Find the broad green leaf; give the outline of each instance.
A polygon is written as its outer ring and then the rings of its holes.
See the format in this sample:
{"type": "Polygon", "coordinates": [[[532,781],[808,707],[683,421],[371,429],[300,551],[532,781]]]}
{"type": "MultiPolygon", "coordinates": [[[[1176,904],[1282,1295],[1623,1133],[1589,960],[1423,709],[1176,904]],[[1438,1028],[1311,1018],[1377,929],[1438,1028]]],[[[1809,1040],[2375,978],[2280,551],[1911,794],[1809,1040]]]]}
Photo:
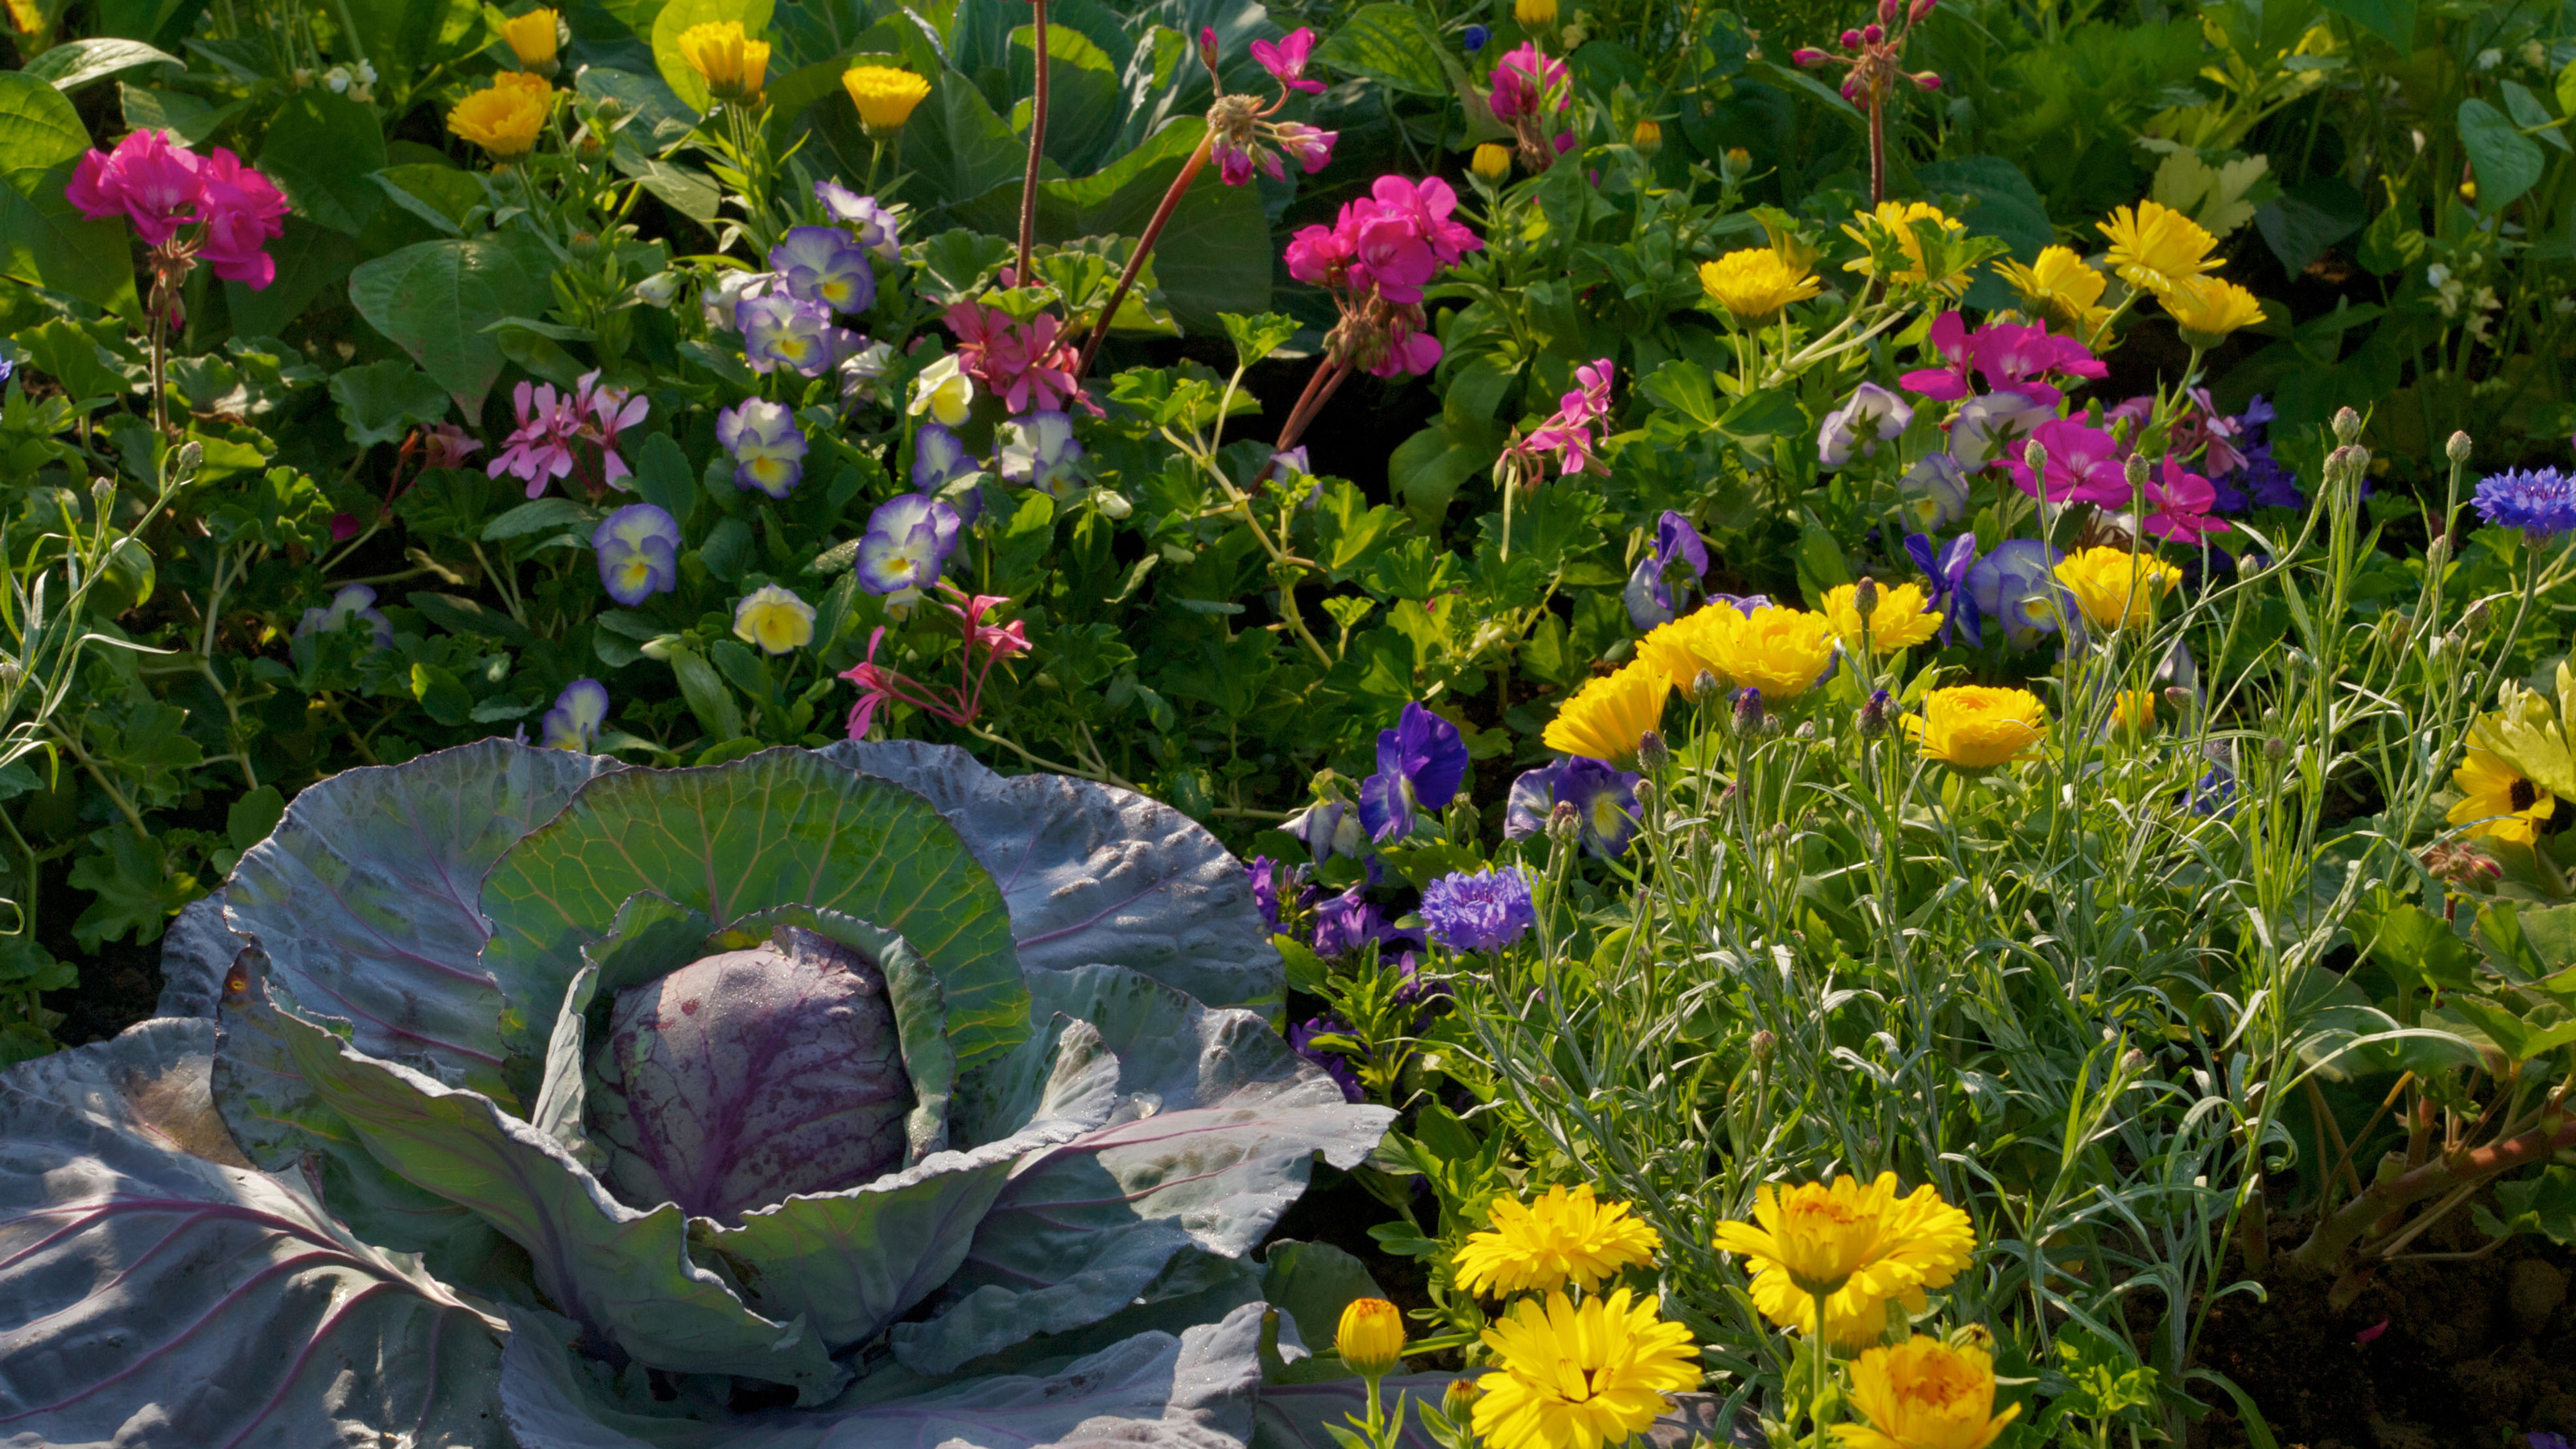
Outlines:
{"type": "Polygon", "coordinates": [[[1673,359],[1640,381],[1639,390],[1658,407],[1675,413],[1695,430],[1706,431],[1719,427],[1720,414],[1712,381],[1707,368],[1686,359],[1673,359]]]}
{"type": "MultiPolygon", "coordinates": [[[[1063,24],[1049,24],[1050,111],[1045,142],[1045,157],[1070,173],[1086,174],[1099,169],[1116,155],[1114,144],[1125,115],[1117,67],[1096,42],[1063,24]]],[[[1011,36],[1010,63],[1013,93],[1022,97],[1009,118],[1014,129],[1026,136],[1031,104],[1027,77],[1034,77],[1035,26],[1023,24],[1011,36]]]]}
{"type": "Polygon", "coordinates": [[[772,13],[774,0],[669,0],[653,18],[650,39],[657,71],[675,95],[693,111],[704,112],[712,100],[704,79],[685,62],[676,44],[680,33],[699,24],[739,23],[750,38],[762,38],[772,13]]]}
{"type": "Polygon", "coordinates": [[[283,190],[299,215],[354,237],[386,198],[369,176],[387,164],[384,141],[374,107],[314,87],[292,93],[271,122],[256,164],[283,190]]]}
{"type": "Polygon", "coordinates": [[[2538,143],[2521,134],[2510,119],[2482,99],[2463,99],[2456,114],[2462,144],[2470,159],[2478,186],[2477,203],[2480,212],[2492,215],[2531,189],[2539,180],[2547,163],[2538,143]]]}
{"type": "Polygon", "coordinates": [[[25,64],[22,73],[45,81],[66,94],[96,81],[138,66],[158,64],[185,67],[185,62],[142,41],[105,36],[66,41],[41,52],[25,64]]]}
{"type": "Polygon", "coordinates": [[[1314,51],[1314,61],[1375,80],[1389,89],[1425,97],[1447,96],[1448,80],[1438,61],[1445,47],[1437,31],[1419,10],[1407,4],[1371,3],[1355,11],[1314,51]]]}
{"type": "Polygon", "coordinates": [[[1263,1291],[1265,1300],[1292,1316],[1303,1341],[1317,1353],[1330,1352],[1343,1310],[1355,1299],[1386,1297],[1363,1263],[1344,1250],[1325,1243],[1280,1240],[1267,1246],[1263,1291]]]}
{"type": "Polygon", "coordinates": [[[1793,434],[1808,427],[1806,416],[1793,394],[1783,389],[1767,389],[1747,394],[1732,403],[1717,423],[1718,429],[1738,439],[1746,439],[1793,434]]]}
{"type": "Polygon", "coordinates": [[[1282,314],[1268,313],[1253,316],[1225,313],[1217,319],[1235,347],[1239,365],[1247,369],[1268,357],[1295,336],[1300,327],[1296,319],[1282,314]]]}
{"type": "Polygon", "coordinates": [[[90,221],[80,215],[63,195],[77,160],[90,146],[90,136],[68,99],[45,81],[23,72],[0,72],[0,276],[54,288],[123,312],[134,309],[134,265],[128,229],[121,221],[90,221]]]}
{"type": "Polygon", "coordinates": [[[493,518],[481,531],[483,541],[497,541],[568,529],[588,534],[596,517],[581,504],[570,498],[551,496],[526,501],[493,518]]]}
{"type": "Polygon", "coordinates": [[[162,838],[141,836],[121,822],[91,836],[99,851],[76,859],[65,880],[75,890],[90,892],[93,898],[73,923],[73,934],[85,949],[96,951],[104,941],[129,937],[139,946],[159,940],[168,920],[200,892],[194,875],[175,869],[162,838]]]}
{"type": "Polygon", "coordinates": [[[172,131],[187,145],[201,146],[211,139],[221,127],[244,108],[239,102],[218,106],[184,92],[147,89],[120,81],[120,109],[128,129],[152,129],[172,131]]]}
{"type": "Polygon", "coordinates": [[[2495,1184],[2494,1195],[2503,1217],[2498,1225],[2507,1231],[2533,1231],[2563,1246],[2576,1246],[2576,1168],[2552,1164],[2532,1178],[2495,1184]]]}
{"type": "Polygon", "coordinates": [[[359,260],[359,247],[349,235],[290,214],[286,219],[283,234],[267,248],[277,268],[270,286],[255,291],[241,282],[224,282],[227,309],[237,334],[275,337],[299,317],[309,305],[346,279],[359,260]]]}
{"type": "MultiPolygon", "coordinates": [[[[649,890],[709,916],[721,930],[747,915],[790,904],[830,910],[900,933],[931,964],[945,994],[951,1039],[962,1067],[1005,1049],[1027,1032],[1026,1007],[1004,897],[931,802],[886,780],[860,775],[811,752],[781,748],[701,771],[617,772],[594,781],[555,819],[527,836],[494,867],[482,886],[481,905],[495,932],[482,965],[515,1001],[556,1001],[581,963],[581,947],[604,934],[622,901],[649,890]]],[[[530,1025],[504,1028],[515,1050],[534,1055],[530,1025]]]]}
{"type": "Polygon", "coordinates": [[[2505,99],[2507,111],[2516,126],[2542,143],[2554,146],[2563,152],[2574,150],[2566,136],[2561,122],[2532,91],[2510,79],[2500,82],[2500,90],[2505,99]]]}
{"type": "Polygon", "coordinates": [[[1018,205],[1017,187],[1025,171],[1026,145],[963,74],[944,70],[932,76],[933,92],[918,108],[902,132],[899,145],[901,165],[916,178],[905,192],[935,206],[956,206],[1010,187],[1008,206],[1015,218],[1018,205]]]}
{"type": "Polygon", "coordinates": [[[2438,990],[2463,990],[2472,986],[2479,954],[2446,923],[2410,902],[2373,916],[2356,912],[2354,934],[2364,953],[2386,969],[2395,982],[2438,990]]]}
{"type": "Polygon", "coordinates": [[[378,444],[399,442],[414,425],[431,425],[447,417],[452,399],[438,383],[402,359],[389,359],[343,370],[332,377],[329,388],[339,418],[351,444],[361,451],[378,444]]]}
{"type": "Polygon", "coordinates": [[[393,203],[449,235],[460,235],[471,209],[486,200],[484,189],[473,174],[457,168],[420,163],[391,166],[372,174],[371,179],[393,203]]]}
{"type": "Polygon", "coordinates": [[[2416,0],[2321,0],[2325,8],[2355,22],[2385,40],[2403,56],[2413,54],[2417,12],[2416,0]]]}
{"type": "Polygon", "coordinates": [[[504,363],[499,343],[484,330],[506,315],[542,315],[553,299],[548,279],[555,265],[552,253],[534,236],[514,229],[478,238],[420,243],[358,266],[349,276],[350,300],[363,319],[397,344],[450,392],[467,418],[480,418],[484,400],[504,363]]]}

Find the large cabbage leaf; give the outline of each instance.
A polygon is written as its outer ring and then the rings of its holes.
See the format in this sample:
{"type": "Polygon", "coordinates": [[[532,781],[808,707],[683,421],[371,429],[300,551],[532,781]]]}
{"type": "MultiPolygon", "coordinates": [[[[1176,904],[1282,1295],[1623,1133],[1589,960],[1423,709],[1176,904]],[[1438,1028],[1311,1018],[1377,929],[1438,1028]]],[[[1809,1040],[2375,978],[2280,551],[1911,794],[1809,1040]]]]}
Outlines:
{"type": "Polygon", "coordinates": [[[1271,1010],[1283,1001],[1284,967],[1252,898],[1243,866],[1209,832],[1172,807],[1130,791],[1057,775],[1001,776],[956,747],[909,741],[839,742],[820,752],[826,757],[902,785],[928,799],[949,819],[1007,896],[1020,965],[1030,971],[1058,970],[1095,963],[1122,965],[1212,1005],[1271,1010]]]}
{"type": "Polygon", "coordinates": [[[501,1356],[501,1324],[422,1274],[412,1262],[355,1240],[303,1191],[253,1170],[232,1145],[207,1093],[217,1029],[210,1020],[149,1020],[111,1041],[38,1059],[0,1075],[0,1441],[62,1445],[115,1444],[125,1449],[339,1449],[361,1425],[419,1444],[505,1449],[510,1440],[491,1400],[501,1356]]]}

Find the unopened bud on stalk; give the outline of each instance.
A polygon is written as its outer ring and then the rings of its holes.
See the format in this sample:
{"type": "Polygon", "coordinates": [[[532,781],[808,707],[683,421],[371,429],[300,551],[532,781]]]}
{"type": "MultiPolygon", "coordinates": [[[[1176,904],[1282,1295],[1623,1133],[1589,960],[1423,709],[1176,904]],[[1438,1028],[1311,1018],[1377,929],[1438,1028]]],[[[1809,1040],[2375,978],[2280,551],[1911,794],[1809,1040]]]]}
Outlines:
{"type": "Polygon", "coordinates": [[[1640,778],[1631,789],[1631,793],[1638,805],[1641,811],[1650,811],[1658,798],[1659,792],[1655,781],[1651,778],[1640,778]]]}
{"type": "Polygon", "coordinates": [[[2461,628],[2472,634],[2483,633],[2488,626],[2491,612],[2488,600],[2480,599],[2468,610],[2461,622],[2461,628]]]}
{"type": "Polygon", "coordinates": [[[2450,547],[2448,533],[2434,536],[2426,546],[2425,555],[2428,569],[2437,571],[2446,566],[2450,556],[2450,547]]]}
{"type": "Polygon", "coordinates": [[[24,676],[23,668],[16,660],[0,658],[0,690],[14,689],[24,676]]]}
{"type": "Polygon", "coordinates": [[[1899,6],[1898,0],[1879,0],[1878,13],[1880,22],[1885,25],[1892,25],[1895,21],[1899,6]]]}
{"type": "Polygon", "coordinates": [[[1750,1040],[1750,1052],[1757,1067],[1766,1065],[1776,1052],[1776,1035],[1767,1028],[1757,1031],[1750,1040]]]}
{"type": "Polygon", "coordinates": [[[1776,848],[1785,847],[1791,840],[1791,827],[1784,821],[1773,823],[1767,832],[1769,843],[1776,848]]]}
{"type": "Polygon", "coordinates": [[[1695,674],[1689,691],[1695,704],[1705,707],[1716,702],[1722,693],[1722,684],[1710,670],[1702,669],[1695,674]]]}
{"type": "Polygon", "coordinates": [[[2446,442],[2445,452],[2448,460],[2455,465],[2464,464],[2469,460],[2472,452],[2472,439],[2466,431],[2455,431],[2446,442]]]}
{"type": "Polygon", "coordinates": [[[1475,1378],[1462,1375],[1451,1380],[1444,1392],[1443,1413],[1454,1423],[1465,1423],[1472,1412],[1472,1406],[1481,1393],[1475,1378]]]}
{"type": "Polygon", "coordinates": [[[2141,1050],[2132,1046],[2123,1056],[2120,1065],[2124,1073],[2133,1076],[2143,1073],[2149,1065],[2149,1057],[2141,1050]]]}
{"type": "Polygon", "coordinates": [[[2134,453],[2124,462],[2124,477],[2133,494],[2143,492],[2149,477],[2149,465],[2143,454],[2134,453]]]}
{"type": "Polygon", "coordinates": [[[1817,737],[1817,731],[1813,720],[1801,722],[1795,732],[1794,736],[1800,743],[1812,743],[1817,737]]]}
{"type": "Polygon", "coordinates": [[[91,492],[93,507],[94,521],[104,521],[110,506],[116,497],[117,486],[111,478],[102,477],[93,481],[91,492]]]}
{"type": "Polygon", "coordinates": [[[2026,442],[2023,451],[2023,460],[2036,476],[2044,469],[2047,458],[2047,451],[2044,445],[2035,438],[2026,442]]]}
{"type": "Polygon", "coordinates": [[[1762,733],[1768,738],[1776,738],[1785,732],[1786,724],[1779,716],[1766,714],[1762,721],[1762,733]]]}
{"type": "Polygon", "coordinates": [[[1874,738],[1887,732],[1894,707],[1889,691],[1883,688],[1873,692],[1858,713],[1857,726],[1864,738],[1874,738]]]}
{"type": "Polygon", "coordinates": [[[2263,748],[2266,759],[2277,764],[2285,759],[2288,752],[2286,741],[2276,735],[2266,739],[2263,748]]]}
{"type": "Polygon", "coordinates": [[[2178,711],[2188,709],[2194,702],[2193,690],[2180,686],[2168,686],[2164,691],[2164,698],[2169,706],[2178,711]]]}
{"type": "Polygon", "coordinates": [[[599,239],[596,234],[588,231],[575,231],[569,239],[569,248],[573,256],[578,259],[587,260],[596,256],[599,250],[599,239]]]}
{"type": "Polygon", "coordinates": [[[654,307],[668,307],[676,297],[681,280],[677,273],[661,272],[644,278],[635,285],[639,300],[654,307]]]}
{"type": "Polygon", "coordinates": [[[1855,610],[1864,620],[1868,620],[1875,612],[1879,596],[1879,588],[1873,577],[1865,575],[1856,583],[1853,602],[1855,610]]]}
{"type": "Polygon", "coordinates": [[[1913,0],[1907,11],[1909,24],[1920,24],[1936,8],[1937,0],[1913,0]]]}
{"type": "Polygon", "coordinates": [[[1552,807],[1548,820],[1548,833],[1551,839],[1560,843],[1571,843],[1579,836],[1581,827],[1579,810],[1569,801],[1559,801],[1552,807]]]}
{"type": "Polygon", "coordinates": [[[1203,26],[1199,40],[1198,49],[1199,57],[1212,78],[1216,76],[1219,68],[1219,51],[1216,34],[1212,26],[1203,26]]]}
{"type": "Polygon", "coordinates": [[[1739,732],[1751,732],[1760,728],[1765,718],[1761,693],[1758,688],[1744,688],[1737,693],[1733,706],[1733,722],[1739,732]]]}
{"type": "Polygon", "coordinates": [[[1861,35],[1864,44],[1875,45],[1881,42],[1885,38],[1885,33],[1882,27],[1876,23],[1871,23],[1863,27],[1861,35]]]}
{"type": "Polygon", "coordinates": [[[1632,145],[1642,156],[1651,157],[1660,152],[1663,142],[1662,129],[1659,122],[1650,117],[1637,122],[1632,132],[1632,145]]]}
{"type": "Polygon", "coordinates": [[[1863,41],[1862,32],[1856,29],[1846,29],[1838,38],[1840,44],[1846,49],[1859,49],[1863,41]]]}
{"type": "Polygon", "coordinates": [[[1670,749],[1659,732],[1650,729],[1642,735],[1638,748],[1638,760],[1641,769],[1650,774],[1659,773],[1670,765],[1672,757],[1670,749]]]}
{"type": "Polygon", "coordinates": [[[2333,416],[2332,429],[2339,443],[2349,446],[2358,442],[2362,424],[2360,416],[2353,408],[2346,406],[2338,410],[2333,416]]]}
{"type": "Polygon", "coordinates": [[[199,442],[192,439],[181,445],[176,455],[174,466],[169,476],[169,483],[174,486],[192,481],[198,472],[202,462],[203,451],[199,442]]]}
{"type": "Polygon", "coordinates": [[[2302,649],[2292,647],[2283,657],[2283,671],[2285,679],[2294,681],[2306,671],[2312,661],[2310,656],[2302,649]]]}

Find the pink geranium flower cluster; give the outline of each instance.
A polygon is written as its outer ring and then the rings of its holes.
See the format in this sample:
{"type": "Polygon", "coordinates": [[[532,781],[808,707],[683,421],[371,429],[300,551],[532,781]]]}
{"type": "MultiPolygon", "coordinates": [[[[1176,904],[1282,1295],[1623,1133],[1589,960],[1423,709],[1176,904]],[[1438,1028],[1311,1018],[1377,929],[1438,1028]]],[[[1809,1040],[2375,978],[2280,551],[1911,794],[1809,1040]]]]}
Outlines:
{"type": "Polygon", "coordinates": [[[1576,368],[1577,389],[1561,395],[1559,409],[1528,435],[1510,445],[1506,451],[1521,476],[1531,484],[1537,480],[1540,465],[1550,457],[1556,460],[1560,475],[1584,474],[1595,460],[1594,426],[1608,419],[1614,367],[1613,359],[1603,358],[1576,368]]]}
{"type": "Polygon", "coordinates": [[[528,499],[540,498],[552,479],[572,477],[583,462],[581,481],[594,500],[632,472],[616,449],[619,432],[640,422],[649,411],[649,400],[639,392],[598,385],[596,370],[579,378],[572,393],[560,395],[551,384],[518,383],[512,396],[518,425],[487,469],[488,476],[510,475],[525,481],[528,499]]]}
{"type": "Polygon", "coordinates": [[[2051,334],[2045,326],[1991,322],[1970,333],[1958,311],[1942,313],[1932,324],[1927,339],[1946,365],[1904,373],[1898,381],[1908,390],[1939,401],[1962,401],[1974,393],[1969,374],[1974,371],[1993,392],[2013,392],[2038,404],[2054,407],[2065,394],[2047,380],[2052,375],[2068,378],[2099,379],[2107,374],[2107,366],[2076,340],[2051,334]]]}
{"type": "Polygon", "coordinates": [[[289,206],[274,183],[220,146],[202,158],[164,131],[140,130],[128,134],[111,152],[87,151],[77,163],[65,197],[93,221],[124,216],[144,243],[163,255],[155,271],[169,273],[172,286],[194,258],[208,262],[219,277],[262,290],[274,280],[275,264],[264,247],[280,235],[289,206]],[[199,228],[192,236],[181,232],[187,225],[199,228]]]}
{"type": "Polygon", "coordinates": [[[2136,502],[2140,511],[2138,525],[2161,540],[2191,542],[2230,529],[2226,522],[2211,516],[2216,501],[2215,488],[2206,477],[2189,472],[2169,453],[2138,487],[2136,499],[2127,475],[2129,449],[2114,432],[2072,417],[2040,423],[2031,437],[2044,451],[2044,467],[2034,471],[2023,457],[2011,456],[2006,463],[2016,485],[2025,493],[2052,503],[2088,503],[2107,510],[2127,510],[2136,502]]]}
{"type": "Polygon", "coordinates": [[[886,630],[882,625],[872,633],[864,661],[839,675],[861,691],[846,726],[849,739],[864,739],[879,708],[892,703],[907,704],[960,727],[970,725],[980,712],[980,694],[995,664],[1028,652],[1032,647],[1021,620],[995,625],[989,616],[1012,601],[1004,596],[970,595],[952,583],[941,580],[942,605],[957,618],[964,638],[957,685],[947,688],[926,685],[875,661],[886,630]]]}
{"type": "Polygon", "coordinates": [[[1097,415],[1100,409],[1082,390],[1074,372],[1078,359],[1077,349],[1065,338],[1061,318],[1044,313],[1025,323],[1016,322],[1003,309],[969,302],[953,305],[942,319],[956,336],[959,363],[986,393],[1000,398],[1013,417],[1034,410],[1061,411],[1068,402],[1077,402],[1097,415]]]}
{"type": "Polygon", "coordinates": [[[1306,124],[1272,120],[1295,93],[1320,94],[1326,86],[1303,75],[1316,40],[1312,29],[1300,28],[1276,41],[1254,40],[1249,47],[1254,58],[1282,87],[1277,97],[1266,104],[1251,95],[1226,95],[1217,68],[1217,43],[1213,28],[1202,28],[1200,54],[1218,94],[1208,114],[1211,150],[1225,185],[1244,185],[1257,169],[1275,180],[1285,180],[1281,151],[1311,175],[1328,164],[1337,135],[1306,124]]]}
{"type": "Polygon", "coordinates": [[[1572,132],[1552,133],[1552,118],[1568,109],[1572,100],[1566,64],[1547,55],[1534,43],[1525,43],[1496,62],[1487,104],[1495,119],[1514,131],[1520,163],[1531,172],[1547,170],[1558,156],[1573,148],[1572,132]]]}
{"type": "Polygon", "coordinates": [[[1427,333],[1420,308],[1425,289],[1441,273],[1484,244],[1469,228],[1451,219],[1457,196],[1445,182],[1433,177],[1418,182],[1387,174],[1373,182],[1370,196],[1344,204],[1333,226],[1311,225],[1297,232],[1284,255],[1292,278],[1333,290],[1343,316],[1331,335],[1337,353],[1381,377],[1428,372],[1442,355],[1438,342],[1427,333]]]}

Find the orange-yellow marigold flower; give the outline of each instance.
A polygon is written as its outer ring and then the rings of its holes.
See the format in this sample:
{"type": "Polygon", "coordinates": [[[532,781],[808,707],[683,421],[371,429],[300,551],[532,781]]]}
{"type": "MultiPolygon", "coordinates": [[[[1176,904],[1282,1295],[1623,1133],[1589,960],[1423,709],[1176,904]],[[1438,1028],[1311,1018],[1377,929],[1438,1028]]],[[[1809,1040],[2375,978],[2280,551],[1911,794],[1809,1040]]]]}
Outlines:
{"type": "Polygon", "coordinates": [[[489,88],[467,94],[450,112],[446,122],[450,132],[478,146],[499,161],[513,160],[531,153],[549,115],[553,99],[552,89],[544,79],[526,71],[496,73],[489,88]]]}
{"type": "Polygon", "coordinates": [[[1892,1300],[1917,1313],[1926,1306],[1925,1290],[1947,1285],[1968,1263],[1975,1235],[1965,1212],[1946,1204],[1929,1184],[1899,1198],[1895,1174],[1887,1171],[1866,1187],[1844,1174],[1832,1183],[1758,1187],[1752,1221],[1719,1223],[1714,1246],[1742,1256],[1753,1271],[1752,1294],[1757,1308],[1780,1327],[1814,1333],[1819,1296],[1823,1300],[1825,1333],[1835,1343],[1856,1347],[1876,1339],[1885,1330],[1885,1307],[1892,1300]]]}
{"type": "Polygon", "coordinates": [[[1868,1423],[1835,1425],[1831,1430],[1842,1449],[1986,1449],[2017,1416],[2019,1405],[2007,1405],[2001,1414],[1992,1413],[1996,1382],[1989,1353],[1974,1346],[1953,1346],[1937,1338],[1915,1335],[1902,1345],[1867,1349],[1852,1366],[1850,1401],[1868,1423]]]}
{"type": "Polygon", "coordinates": [[[1899,723],[1927,756],[1959,770],[1985,770],[2011,761],[2046,736],[2046,710],[2037,696],[2026,690],[1967,685],[1932,690],[1924,699],[1922,713],[1904,715],[1899,723]]]}
{"type": "Polygon", "coordinates": [[[2217,268],[2221,264],[2211,256],[2217,240],[2185,214],[2148,199],[2134,207],[2116,207],[2108,220],[2096,226],[2109,239],[2108,258],[2117,274],[2133,285],[2161,294],[2171,291],[2186,280],[2217,268]]]}
{"type": "Polygon", "coordinates": [[[1637,660],[1606,676],[1589,681],[1564,703],[1542,733],[1543,744],[1565,753],[1615,762],[1632,761],[1646,732],[1659,728],[1670,683],[1662,671],[1637,660]]]}
{"type": "Polygon", "coordinates": [[[1594,1449],[1621,1444],[1651,1424],[1666,1407],[1666,1394],[1696,1389],[1702,1378],[1689,1329],[1660,1319],[1654,1299],[1639,1302],[1624,1288],[1575,1306],[1562,1291],[1550,1294],[1544,1307],[1526,1298],[1513,1303],[1509,1315],[1483,1333],[1483,1342],[1495,1352],[1498,1368],[1481,1376],[1471,1412],[1472,1427],[1490,1449],[1594,1449]]]}
{"type": "Polygon", "coordinates": [[[1627,1202],[1598,1203],[1589,1184],[1567,1188],[1559,1184],[1528,1204],[1498,1198],[1491,1207],[1492,1228],[1471,1234],[1455,1256],[1458,1283],[1471,1292],[1501,1296],[1530,1291],[1552,1291],[1570,1283],[1589,1291],[1624,1267],[1648,1264],[1662,1244],[1654,1229],[1630,1216],[1627,1202]]]}
{"type": "MultiPolygon", "coordinates": [[[[1888,654],[1926,642],[1938,634],[1945,615],[1930,608],[1929,598],[1917,583],[1907,582],[1878,587],[1878,599],[1867,621],[1868,646],[1877,654],[1888,654]]],[[[1863,647],[1864,622],[1857,606],[1857,585],[1840,585],[1827,592],[1821,610],[1847,651],[1857,655],[1863,647]]]]}

